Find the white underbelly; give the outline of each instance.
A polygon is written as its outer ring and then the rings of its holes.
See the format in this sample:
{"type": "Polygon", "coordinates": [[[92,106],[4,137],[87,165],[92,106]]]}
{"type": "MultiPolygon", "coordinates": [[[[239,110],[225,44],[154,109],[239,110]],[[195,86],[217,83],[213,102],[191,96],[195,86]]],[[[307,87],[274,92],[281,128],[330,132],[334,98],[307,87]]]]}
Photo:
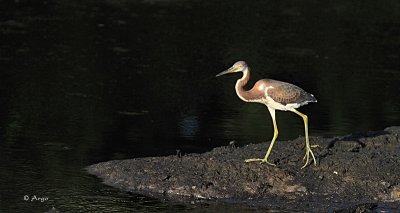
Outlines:
{"type": "Polygon", "coordinates": [[[301,106],[300,104],[296,103],[288,104],[284,105],[277,102],[272,99],[273,98],[267,97],[266,99],[262,99],[253,101],[251,102],[256,102],[264,104],[267,106],[277,110],[285,111],[289,111],[293,109],[295,109],[301,106]]]}

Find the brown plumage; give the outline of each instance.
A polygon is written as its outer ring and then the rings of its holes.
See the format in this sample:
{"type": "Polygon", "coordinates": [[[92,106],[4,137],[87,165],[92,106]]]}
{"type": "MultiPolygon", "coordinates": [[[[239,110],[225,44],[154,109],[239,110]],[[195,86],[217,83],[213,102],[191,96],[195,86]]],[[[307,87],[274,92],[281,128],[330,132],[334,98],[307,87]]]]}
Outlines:
{"type": "Polygon", "coordinates": [[[313,95],[304,91],[304,90],[297,86],[289,83],[274,80],[268,79],[262,79],[264,80],[260,80],[262,83],[273,87],[273,89],[269,89],[267,92],[268,96],[269,96],[275,101],[280,103],[284,105],[290,104],[297,103],[301,105],[307,104],[309,102],[315,102],[317,101],[313,95]]]}
{"type": "MultiPolygon", "coordinates": [[[[310,102],[317,102],[316,98],[312,94],[308,93],[299,87],[295,85],[288,83],[280,81],[269,79],[262,79],[256,82],[252,89],[248,90],[245,90],[244,87],[248,82],[250,78],[250,70],[245,62],[241,61],[236,63],[240,67],[244,67],[244,69],[235,72],[243,71],[243,77],[237,81],[235,88],[238,95],[241,99],[247,102],[259,102],[265,104],[265,99],[270,98],[278,104],[284,105],[291,104],[295,104],[297,108],[310,102]]],[[[218,76],[222,75],[220,73],[218,76]]]]}
{"type": "Polygon", "coordinates": [[[302,117],[304,121],[306,141],[306,154],[305,156],[306,162],[302,169],[308,164],[310,153],[314,161],[315,166],[316,164],[316,160],[309,144],[308,131],[308,117],[295,109],[310,102],[317,102],[316,98],[312,94],[308,93],[296,85],[280,81],[269,79],[262,79],[256,82],[252,89],[245,91],[244,86],[248,83],[250,76],[250,69],[244,61],[237,61],[231,68],[216,75],[217,77],[225,74],[239,72],[243,72],[243,75],[241,79],[237,80],[235,87],[236,92],[240,99],[247,102],[256,102],[265,104],[268,108],[272,118],[274,127],[274,136],[265,157],[262,159],[257,158],[255,159],[248,159],[244,162],[260,161],[271,165],[275,164],[268,162],[268,158],[278,134],[275,116],[275,110],[291,111],[302,117]]]}

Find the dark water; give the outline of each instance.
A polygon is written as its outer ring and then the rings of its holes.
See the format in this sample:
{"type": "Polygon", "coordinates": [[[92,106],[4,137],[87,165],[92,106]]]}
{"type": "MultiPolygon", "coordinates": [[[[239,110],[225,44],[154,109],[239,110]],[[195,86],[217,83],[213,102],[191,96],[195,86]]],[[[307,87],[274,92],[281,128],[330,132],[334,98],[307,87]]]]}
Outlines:
{"type": "MultiPolygon", "coordinates": [[[[392,0],[378,2],[372,1],[238,1],[137,1],[112,0],[102,1],[26,1],[3,1],[0,11],[0,212],[43,212],[53,207],[66,212],[131,212],[222,211],[257,211],[257,207],[243,207],[221,204],[214,205],[173,203],[127,193],[102,185],[99,180],[86,174],[83,168],[97,162],[138,157],[172,155],[179,149],[182,153],[204,152],[235,140],[238,145],[266,141],[272,137],[272,123],[267,109],[261,105],[241,102],[234,92],[234,84],[239,74],[215,78],[216,74],[232,65],[236,60],[246,60],[252,69],[251,85],[256,80],[265,77],[291,82],[314,94],[319,102],[299,109],[310,117],[310,135],[340,135],[358,131],[378,130],[400,123],[400,2],[392,0]],[[24,201],[24,196],[42,198],[43,200],[24,201]]],[[[277,118],[280,134],[279,139],[292,139],[303,134],[302,120],[294,114],[278,111],[277,118]]]]}

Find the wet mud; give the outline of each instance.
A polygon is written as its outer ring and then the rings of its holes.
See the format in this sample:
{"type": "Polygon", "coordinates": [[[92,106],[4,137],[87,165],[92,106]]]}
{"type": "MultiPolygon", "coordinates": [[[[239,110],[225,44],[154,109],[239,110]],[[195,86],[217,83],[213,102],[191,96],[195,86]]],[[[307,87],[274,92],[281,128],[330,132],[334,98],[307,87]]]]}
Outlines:
{"type": "Polygon", "coordinates": [[[400,209],[400,127],[389,127],[384,130],[362,133],[358,133],[337,137],[311,137],[309,142],[318,146],[313,149],[318,161],[317,167],[312,164],[302,170],[305,140],[303,136],[291,141],[276,141],[269,159],[278,165],[274,167],[256,162],[250,163],[244,163],[244,159],[264,156],[269,143],[252,144],[242,147],[229,146],[216,148],[209,152],[200,154],[177,155],[162,157],[153,157],[123,160],[116,160],[92,165],[87,168],[88,172],[101,178],[105,184],[117,187],[123,190],[155,197],[181,201],[193,200],[203,202],[225,201],[226,202],[247,205],[257,205],[276,210],[319,212],[323,211],[336,212],[367,212],[379,208],[400,209]]]}

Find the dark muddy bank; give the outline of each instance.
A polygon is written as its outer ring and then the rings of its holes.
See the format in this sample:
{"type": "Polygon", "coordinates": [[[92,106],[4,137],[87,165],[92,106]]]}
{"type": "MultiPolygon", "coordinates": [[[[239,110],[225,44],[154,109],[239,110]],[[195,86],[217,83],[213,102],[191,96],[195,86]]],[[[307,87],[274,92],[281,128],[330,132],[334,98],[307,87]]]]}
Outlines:
{"type": "Polygon", "coordinates": [[[230,202],[264,206],[276,210],[335,211],[343,211],[347,212],[369,210],[382,206],[399,209],[400,197],[400,127],[390,127],[382,131],[352,134],[347,136],[326,138],[322,137],[311,137],[311,143],[318,145],[314,152],[318,157],[318,166],[311,165],[303,169],[299,169],[303,165],[304,147],[304,138],[300,137],[292,141],[280,141],[275,144],[270,160],[277,163],[277,167],[256,163],[243,163],[244,159],[264,156],[269,143],[253,144],[240,148],[230,147],[220,147],[203,154],[192,154],[181,156],[154,157],[124,160],[117,160],[96,164],[88,167],[88,172],[103,179],[105,184],[111,185],[127,191],[165,198],[183,200],[193,199],[200,200],[222,200],[230,202]]]}

